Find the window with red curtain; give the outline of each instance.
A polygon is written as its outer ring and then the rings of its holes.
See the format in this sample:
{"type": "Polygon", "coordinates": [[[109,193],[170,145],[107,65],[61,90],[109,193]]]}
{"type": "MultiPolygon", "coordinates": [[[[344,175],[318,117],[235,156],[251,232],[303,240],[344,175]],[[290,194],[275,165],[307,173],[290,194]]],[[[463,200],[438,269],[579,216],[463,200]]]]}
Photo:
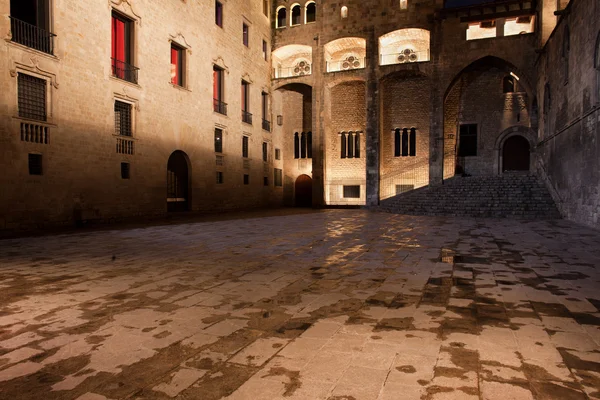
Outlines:
{"type": "Polygon", "coordinates": [[[183,86],[183,49],[179,47],[172,43],[171,48],[171,83],[179,86],[183,86]]]}
{"type": "Polygon", "coordinates": [[[113,76],[123,79],[126,71],[130,62],[129,46],[130,42],[130,21],[127,20],[114,13],[112,14],[111,31],[112,36],[111,41],[112,44],[111,49],[111,59],[113,76]]]}
{"type": "Polygon", "coordinates": [[[223,70],[215,66],[213,68],[213,98],[218,101],[222,101],[222,74],[223,70]]]}
{"type": "Polygon", "coordinates": [[[217,26],[222,27],[223,27],[223,6],[221,2],[217,1],[215,3],[215,22],[217,26]]]}

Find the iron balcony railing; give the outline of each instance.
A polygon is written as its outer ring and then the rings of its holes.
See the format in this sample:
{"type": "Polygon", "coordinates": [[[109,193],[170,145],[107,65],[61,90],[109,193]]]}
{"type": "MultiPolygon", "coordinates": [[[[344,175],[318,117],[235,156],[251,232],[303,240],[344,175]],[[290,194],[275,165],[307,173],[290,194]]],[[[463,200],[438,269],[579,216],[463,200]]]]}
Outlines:
{"type": "Polygon", "coordinates": [[[271,131],[271,122],[267,120],[263,119],[262,120],[262,129],[269,132],[271,131]]]}
{"type": "Polygon", "coordinates": [[[121,79],[125,80],[129,82],[137,84],[138,82],[138,74],[139,68],[122,61],[112,58],[111,57],[112,65],[112,76],[121,79]]]}
{"type": "Polygon", "coordinates": [[[221,101],[218,99],[213,99],[213,108],[215,112],[225,115],[227,115],[227,103],[225,103],[221,101]]]}
{"type": "Polygon", "coordinates": [[[12,41],[37,50],[53,55],[54,47],[54,38],[56,35],[36,26],[17,19],[13,17],[10,17],[11,21],[11,27],[12,41]]]}
{"type": "Polygon", "coordinates": [[[273,79],[289,78],[294,77],[300,77],[312,74],[312,65],[308,64],[302,68],[297,66],[293,67],[278,67],[273,69],[273,79]]]}
{"type": "Polygon", "coordinates": [[[249,124],[252,124],[252,114],[246,111],[242,110],[242,121],[249,124]]]}

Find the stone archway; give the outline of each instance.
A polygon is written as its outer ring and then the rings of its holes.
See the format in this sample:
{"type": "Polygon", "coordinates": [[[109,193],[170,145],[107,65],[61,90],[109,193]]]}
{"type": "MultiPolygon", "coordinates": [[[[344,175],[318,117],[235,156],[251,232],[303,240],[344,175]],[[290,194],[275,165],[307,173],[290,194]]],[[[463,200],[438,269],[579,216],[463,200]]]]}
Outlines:
{"type": "Polygon", "coordinates": [[[312,207],[312,178],[309,176],[304,174],[297,177],[295,184],[295,207],[312,207]]]}
{"type": "Polygon", "coordinates": [[[504,141],[502,151],[502,172],[523,171],[530,171],[530,146],[528,140],[520,135],[514,135],[504,141]]]}
{"type": "Polygon", "coordinates": [[[175,212],[188,211],[190,203],[189,193],[190,177],[189,158],[183,151],[177,150],[170,155],[167,165],[167,212],[175,212]]]}
{"type": "Polygon", "coordinates": [[[536,140],[536,134],[532,129],[522,126],[514,126],[501,132],[498,136],[494,147],[495,157],[494,163],[497,174],[501,174],[507,171],[534,171],[534,167],[536,140]]]}

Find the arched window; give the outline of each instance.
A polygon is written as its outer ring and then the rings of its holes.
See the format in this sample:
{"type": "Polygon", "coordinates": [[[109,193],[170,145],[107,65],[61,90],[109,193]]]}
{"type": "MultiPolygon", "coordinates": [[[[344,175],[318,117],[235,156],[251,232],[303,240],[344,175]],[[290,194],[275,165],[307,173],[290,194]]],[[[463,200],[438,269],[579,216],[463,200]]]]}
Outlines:
{"type": "Polygon", "coordinates": [[[306,4],[305,17],[305,23],[311,23],[316,21],[316,5],[314,2],[310,2],[306,4]]]}
{"type": "Polygon", "coordinates": [[[343,6],[341,9],[341,18],[347,18],[348,16],[348,8],[347,6],[343,6]]]}
{"type": "Polygon", "coordinates": [[[287,15],[287,11],[285,7],[281,7],[277,9],[277,13],[276,28],[281,28],[286,27],[287,15]]]}
{"type": "Polygon", "coordinates": [[[563,44],[562,49],[562,53],[564,72],[564,83],[567,84],[569,77],[569,64],[570,42],[570,31],[568,26],[566,26],[564,32],[563,44]]]}
{"type": "Polygon", "coordinates": [[[401,141],[400,130],[398,127],[394,132],[394,155],[395,157],[399,157],[401,154],[401,141]]]}
{"type": "Polygon", "coordinates": [[[416,156],[416,130],[415,128],[411,128],[410,130],[409,141],[410,142],[409,149],[409,155],[412,156],[416,156]]]}
{"type": "Polygon", "coordinates": [[[347,154],[347,148],[346,143],[347,145],[346,136],[346,132],[341,132],[340,137],[341,135],[341,143],[340,150],[341,148],[341,153],[340,155],[342,159],[346,158],[347,154]]]}
{"type": "Polygon", "coordinates": [[[515,92],[515,82],[513,77],[511,76],[507,76],[503,78],[503,93],[511,93],[515,92]]]}
{"type": "Polygon", "coordinates": [[[408,156],[409,152],[409,144],[408,140],[409,138],[408,133],[408,129],[406,128],[405,127],[402,131],[402,156],[408,156]]]}
{"type": "Polygon", "coordinates": [[[297,132],[295,132],[294,137],[294,157],[295,159],[299,159],[300,157],[300,148],[299,133],[297,132]]]}
{"type": "Polygon", "coordinates": [[[340,142],[341,155],[340,153],[341,158],[360,158],[360,137],[361,131],[353,131],[345,132],[345,131],[340,133],[340,137],[341,143],[340,142]]]}
{"type": "Polygon", "coordinates": [[[291,8],[291,15],[290,26],[300,25],[301,23],[301,6],[298,4],[294,4],[291,8]]]}
{"type": "Polygon", "coordinates": [[[307,154],[306,153],[306,136],[305,132],[303,132],[301,133],[300,144],[300,157],[302,158],[306,158],[307,154]]]}

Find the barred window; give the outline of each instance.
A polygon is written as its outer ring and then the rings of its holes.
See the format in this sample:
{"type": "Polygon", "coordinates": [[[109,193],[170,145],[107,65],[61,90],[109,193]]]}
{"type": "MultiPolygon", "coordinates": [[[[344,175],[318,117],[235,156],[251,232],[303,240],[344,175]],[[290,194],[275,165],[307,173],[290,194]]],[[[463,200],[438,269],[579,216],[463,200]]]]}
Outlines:
{"type": "Polygon", "coordinates": [[[358,185],[344,185],[343,188],[343,197],[346,198],[360,198],[360,186],[358,185]]]}
{"type": "Polygon", "coordinates": [[[249,139],[247,136],[243,136],[242,139],[242,155],[244,158],[248,158],[249,153],[248,149],[249,139]]]}
{"type": "Polygon", "coordinates": [[[132,136],[132,131],[131,104],[123,102],[116,100],[114,105],[115,119],[115,134],[122,136],[132,136]]]}
{"type": "Polygon", "coordinates": [[[47,117],[46,104],[46,81],[47,80],[20,73],[18,75],[18,112],[20,117],[43,121],[46,121],[47,117]]]}
{"type": "Polygon", "coordinates": [[[268,144],[267,142],[263,142],[262,147],[262,157],[264,162],[267,162],[268,160],[268,144]]]}

